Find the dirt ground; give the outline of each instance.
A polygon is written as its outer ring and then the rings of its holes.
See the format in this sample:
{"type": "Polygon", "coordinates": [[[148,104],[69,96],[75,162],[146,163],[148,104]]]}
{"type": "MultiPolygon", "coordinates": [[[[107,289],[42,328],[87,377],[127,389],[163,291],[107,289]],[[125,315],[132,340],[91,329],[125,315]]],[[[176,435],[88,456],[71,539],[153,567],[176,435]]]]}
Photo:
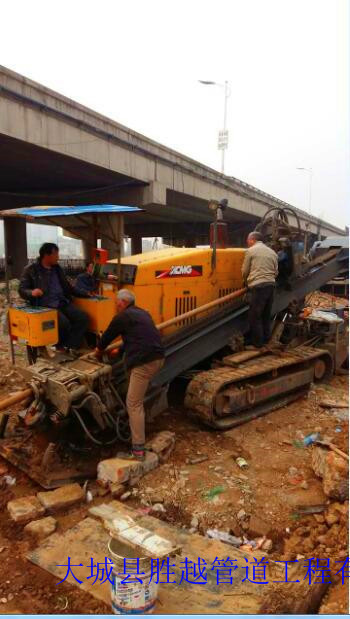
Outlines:
{"type": "MultiPolygon", "coordinates": [[[[271,560],[305,560],[312,557],[329,558],[332,574],[340,567],[333,562],[348,557],[348,502],[340,504],[338,520],[330,525],[325,518],[333,503],[323,493],[321,480],[317,479],[311,467],[311,447],[301,447],[301,440],[306,435],[316,431],[348,454],[348,419],[344,419],[344,411],[336,413],[319,405],[320,400],[327,398],[343,400],[348,397],[348,376],[336,376],[327,384],[318,384],[312,387],[308,395],[287,406],[232,430],[219,433],[208,429],[189,418],[181,403],[184,384],[179,379],[170,392],[170,408],[148,429],[149,435],[164,428],[176,433],[176,446],[168,461],[141,479],[129,501],[130,505],[176,525],[191,528],[205,535],[207,530],[215,528],[249,540],[255,540],[264,535],[273,542],[268,555],[271,560]],[[300,506],[311,507],[325,504],[325,512],[303,516],[300,506]],[[235,461],[241,455],[249,465],[241,470],[235,461]],[[203,457],[207,459],[196,464],[190,462],[203,457]]],[[[0,478],[5,473],[17,479],[15,485],[1,484],[0,490],[0,613],[56,613],[71,614],[85,613],[110,614],[110,608],[74,586],[63,584],[57,586],[55,578],[26,560],[25,553],[37,544],[23,532],[23,526],[14,524],[10,519],[6,507],[8,500],[41,490],[24,474],[0,457],[0,478]]],[[[9,364],[6,338],[0,337],[0,398],[21,388],[22,380],[9,364]]],[[[319,613],[348,613],[348,587],[334,576],[319,613]]],[[[57,515],[58,531],[63,531],[84,518],[91,504],[83,504],[57,515]]],[[[97,494],[94,504],[107,500],[97,494]]]]}

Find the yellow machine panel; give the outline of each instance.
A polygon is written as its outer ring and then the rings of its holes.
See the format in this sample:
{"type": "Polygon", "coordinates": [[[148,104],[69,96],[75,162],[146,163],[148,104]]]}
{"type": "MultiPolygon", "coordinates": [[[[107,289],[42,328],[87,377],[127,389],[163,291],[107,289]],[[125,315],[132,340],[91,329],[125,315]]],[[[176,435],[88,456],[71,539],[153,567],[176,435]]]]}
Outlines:
{"type": "MultiPolygon", "coordinates": [[[[216,253],[216,266],[212,267],[213,250],[209,248],[170,248],[122,258],[121,263],[121,286],[134,291],[138,305],[150,312],[156,324],[160,323],[242,288],[243,284],[241,270],[245,250],[240,248],[218,249],[216,253]]],[[[109,264],[117,266],[117,260],[111,260],[109,264]]],[[[169,329],[174,332],[182,324],[169,329]]],[[[108,294],[104,288],[102,294],[108,294]]],[[[112,292],[112,285],[109,294],[116,294],[112,292]]]]}
{"type": "MultiPolygon", "coordinates": [[[[116,293],[120,287],[127,288],[135,292],[137,305],[147,310],[152,316],[155,323],[159,324],[235,291],[243,286],[241,270],[245,249],[236,248],[218,249],[216,253],[216,265],[212,265],[213,249],[209,248],[171,248],[121,258],[121,280],[116,283],[109,281],[100,281],[100,292],[102,296],[87,298],[74,298],[74,304],[88,314],[90,320],[88,330],[98,336],[102,334],[116,314],[116,293]]],[[[10,325],[11,335],[26,341],[30,347],[52,345],[58,342],[57,311],[41,308],[36,309],[26,306],[18,308],[10,308],[10,325]]],[[[187,324],[184,320],[167,329],[164,333],[170,333],[187,324]]],[[[119,271],[117,259],[108,262],[111,270],[119,271]]]]}
{"type": "Polygon", "coordinates": [[[101,335],[106,329],[113,318],[116,314],[116,297],[115,294],[109,298],[105,297],[77,298],[74,298],[74,305],[87,313],[89,317],[89,325],[88,330],[97,335],[101,335]]]}
{"type": "Polygon", "coordinates": [[[28,306],[20,306],[18,307],[13,307],[9,309],[9,326],[10,336],[25,342],[29,346],[33,347],[53,345],[57,344],[58,340],[58,324],[57,311],[53,309],[43,308],[32,308],[28,306]]]}

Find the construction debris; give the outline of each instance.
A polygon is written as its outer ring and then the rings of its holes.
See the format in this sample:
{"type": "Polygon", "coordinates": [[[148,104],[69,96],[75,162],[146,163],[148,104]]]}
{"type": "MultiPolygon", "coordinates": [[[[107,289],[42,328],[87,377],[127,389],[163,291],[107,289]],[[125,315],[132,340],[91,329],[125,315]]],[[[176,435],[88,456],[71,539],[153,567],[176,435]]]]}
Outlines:
{"type": "Polygon", "coordinates": [[[83,501],[85,497],[83,489],[76,483],[66,485],[49,492],[39,492],[37,496],[40,502],[47,511],[54,511],[64,508],[69,507],[74,504],[83,501]]]}
{"type": "Polygon", "coordinates": [[[39,500],[36,495],[30,495],[13,500],[8,502],[7,508],[12,519],[17,523],[25,523],[39,517],[45,513],[45,509],[39,500]]]}
{"type": "MultiPolygon", "coordinates": [[[[339,455],[344,459],[348,461],[349,461],[349,455],[344,452],[337,447],[332,443],[329,441],[323,440],[320,440],[316,441],[318,445],[321,445],[326,447],[333,451],[339,455]]],[[[335,432],[338,428],[336,427],[335,432]]]]}
{"type": "Polygon", "coordinates": [[[168,459],[175,446],[175,433],[170,431],[163,431],[156,434],[151,440],[147,442],[145,446],[147,450],[151,451],[157,454],[160,462],[163,463],[168,459]]]}
{"type": "Polygon", "coordinates": [[[130,547],[135,551],[141,553],[140,556],[154,558],[162,558],[180,553],[181,547],[175,545],[170,541],[158,535],[143,527],[140,527],[131,516],[127,516],[121,511],[111,505],[104,504],[99,507],[91,509],[91,513],[102,518],[105,526],[113,538],[130,547]]]}
{"type": "Polygon", "coordinates": [[[349,402],[343,401],[338,401],[330,400],[326,399],[328,400],[321,400],[319,403],[320,406],[327,408],[340,408],[349,409],[349,402]]]}
{"type": "Polygon", "coordinates": [[[49,516],[38,520],[32,521],[24,527],[24,531],[34,536],[39,539],[42,539],[52,534],[56,530],[57,522],[53,517],[49,516]]]}
{"type": "Polygon", "coordinates": [[[97,469],[97,478],[102,485],[107,487],[111,484],[119,484],[128,482],[132,484],[144,475],[157,467],[159,462],[157,454],[152,452],[146,452],[144,461],[130,460],[119,458],[113,458],[99,462],[97,469]]]}
{"type": "Polygon", "coordinates": [[[131,497],[132,495],[131,491],[127,491],[120,496],[120,501],[125,501],[131,497]]]}
{"type": "Polygon", "coordinates": [[[118,483],[110,483],[109,486],[109,490],[113,498],[118,498],[122,496],[125,492],[126,487],[125,486],[124,484],[118,483]]]}
{"type": "Polygon", "coordinates": [[[238,465],[240,469],[248,468],[248,464],[246,460],[242,457],[237,457],[236,460],[237,465],[238,465]]]}
{"type": "Polygon", "coordinates": [[[314,291],[308,295],[305,300],[305,306],[312,308],[334,309],[338,308],[349,307],[349,303],[348,299],[339,297],[326,293],[318,291],[314,291]]]}
{"type": "Polygon", "coordinates": [[[322,478],[323,489],[325,494],[329,497],[342,501],[349,499],[349,469],[348,462],[342,457],[336,453],[330,451],[326,448],[318,446],[313,448],[312,457],[312,466],[315,473],[318,477],[322,478]]]}
{"type": "Polygon", "coordinates": [[[208,456],[200,456],[196,458],[189,459],[188,463],[192,465],[198,464],[206,461],[209,459],[208,456]]]}
{"type": "Polygon", "coordinates": [[[208,529],[206,532],[207,537],[218,540],[222,542],[226,543],[238,548],[242,545],[243,541],[242,537],[237,537],[230,534],[224,531],[220,531],[216,529],[208,529]]]}

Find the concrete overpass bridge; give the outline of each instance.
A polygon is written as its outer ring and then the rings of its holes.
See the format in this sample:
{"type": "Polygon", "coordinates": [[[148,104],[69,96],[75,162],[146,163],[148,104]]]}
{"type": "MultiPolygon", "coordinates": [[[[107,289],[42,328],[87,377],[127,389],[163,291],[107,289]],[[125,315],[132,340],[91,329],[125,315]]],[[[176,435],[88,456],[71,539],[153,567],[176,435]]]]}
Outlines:
{"type": "MultiPolygon", "coordinates": [[[[241,244],[245,236],[270,207],[287,205],[280,200],[252,186],[218,172],[147,138],[31,80],[0,66],[0,209],[11,209],[26,206],[110,203],[141,206],[145,211],[136,218],[125,218],[125,233],[131,236],[134,252],[140,249],[142,236],[163,236],[166,242],[177,244],[206,243],[208,238],[208,225],[212,218],[208,205],[209,200],[227,198],[229,207],[226,212],[232,243],[241,244]]],[[[314,235],[333,236],[345,234],[344,230],[309,215],[297,208],[302,227],[314,235]]],[[[11,218],[6,224],[10,238],[23,238],[24,221],[11,218]]]]}

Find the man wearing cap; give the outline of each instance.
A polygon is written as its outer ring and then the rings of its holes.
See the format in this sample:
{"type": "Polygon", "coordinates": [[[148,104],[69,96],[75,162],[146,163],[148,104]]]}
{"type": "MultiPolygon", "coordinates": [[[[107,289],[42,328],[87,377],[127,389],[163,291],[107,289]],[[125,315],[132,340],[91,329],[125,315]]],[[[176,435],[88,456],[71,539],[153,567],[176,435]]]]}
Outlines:
{"type": "Polygon", "coordinates": [[[248,251],[246,251],[242,267],[242,274],[244,282],[248,286],[250,301],[249,315],[250,335],[252,344],[251,348],[260,348],[269,341],[270,335],[271,313],[274,295],[275,284],[278,273],[278,259],[277,255],[273,250],[263,243],[263,238],[260,233],[254,231],[249,234],[247,238],[248,251]]]}
{"type": "Polygon", "coordinates": [[[140,460],[144,460],[145,450],[145,415],[143,401],[150,382],[154,375],[160,370],[164,363],[164,351],[159,333],[149,313],[135,305],[135,295],[127,289],[122,289],[117,292],[117,306],[118,312],[102,336],[96,350],[96,356],[101,357],[105,348],[118,337],[122,336],[126,364],[130,376],[126,402],[132,438],[132,451],[131,456],[140,460]]]}

